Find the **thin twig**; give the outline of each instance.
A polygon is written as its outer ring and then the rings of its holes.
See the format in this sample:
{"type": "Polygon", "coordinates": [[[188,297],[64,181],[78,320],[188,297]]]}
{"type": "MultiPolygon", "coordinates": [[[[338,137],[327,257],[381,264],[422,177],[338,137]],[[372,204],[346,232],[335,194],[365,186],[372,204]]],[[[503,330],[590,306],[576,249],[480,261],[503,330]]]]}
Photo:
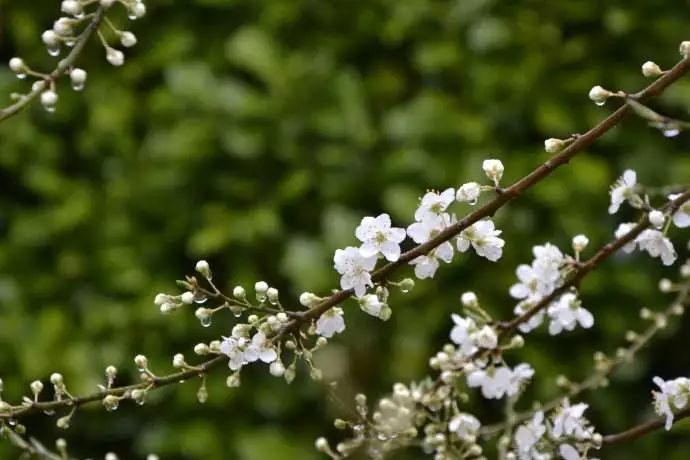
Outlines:
{"type": "MultiPolygon", "coordinates": [[[[606,446],[631,441],[637,439],[658,429],[665,425],[665,417],[662,416],[649,420],[619,433],[607,435],[603,437],[603,442],[602,446],[606,446]]],[[[673,414],[676,421],[690,416],[690,405],[673,414]]]]}
{"type": "MultiPolygon", "coordinates": [[[[77,38],[75,43],[70,52],[65,58],[59,61],[56,68],[50,73],[46,79],[49,82],[55,82],[62,76],[69,71],[83,50],[86,44],[93,33],[98,27],[104,15],[104,8],[99,7],[94,14],[92,19],[77,38]]],[[[21,96],[17,102],[0,110],[0,122],[5,120],[18,113],[22,110],[45,90],[45,85],[38,85],[28,93],[21,96]]]]}

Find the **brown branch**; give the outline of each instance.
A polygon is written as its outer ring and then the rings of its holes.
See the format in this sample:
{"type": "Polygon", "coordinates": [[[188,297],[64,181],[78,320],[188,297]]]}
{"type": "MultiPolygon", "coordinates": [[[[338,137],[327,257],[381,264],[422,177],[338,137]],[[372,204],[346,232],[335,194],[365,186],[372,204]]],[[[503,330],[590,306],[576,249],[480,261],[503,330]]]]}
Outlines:
{"type": "MultiPolygon", "coordinates": [[[[106,9],[99,6],[90,22],[80,34],[70,52],[65,58],[60,60],[57,66],[48,76],[47,81],[56,81],[67,72],[74,63],[81,53],[89,39],[98,27],[103,18],[106,9]]],[[[39,86],[31,90],[28,94],[24,95],[15,103],[0,110],[0,122],[5,120],[18,113],[27,106],[46,89],[44,84],[39,86]]]]}
{"type": "MultiPolygon", "coordinates": [[[[507,188],[499,190],[498,196],[488,203],[444,230],[434,238],[402,254],[398,261],[389,263],[375,271],[371,277],[375,283],[387,278],[391,273],[416,257],[427,254],[435,248],[456,236],[463,230],[481,219],[492,215],[500,208],[532,187],[586,148],[619,123],[631,110],[628,104],[622,106],[586,133],[578,137],[562,151],[507,188]]],[[[0,419],[10,419],[42,411],[50,411],[58,408],[80,406],[87,403],[101,400],[108,395],[121,396],[130,390],[162,387],[205,374],[225,361],[225,356],[215,356],[195,368],[127,386],[96,392],[86,396],[69,398],[58,401],[36,402],[26,405],[13,407],[8,411],[0,414],[0,419]]],[[[352,289],[337,291],[316,306],[304,312],[295,312],[296,317],[277,333],[275,337],[282,337],[301,325],[318,317],[327,310],[349,298],[353,293],[352,289]]],[[[632,96],[643,101],[661,94],[666,88],[690,71],[690,57],[678,62],[673,68],[643,90],[632,96]]],[[[580,279],[614,251],[631,240],[647,226],[641,224],[624,237],[604,247],[602,251],[586,262],[576,276],[580,279]]],[[[502,333],[503,336],[516,328],[519,324],[535,314],[539,310],[529,310],[527,318],[519,317],[512,321],[502,333]]],[[[673,202],[681,203],[690,198],[690,190],[673,202]]]]}
{"type": "MultiPolygon", "coordinates": [[[[381,267],[373,273],[372,278],[374,282],[382,281],[395,270],[419,256],[425,255],[443,243],[459,235],[462,231],[481,219],[495,214],[500,208],[532,187],[553,172],[556,168],[569,162],[573,157],[587,148],[633,111],[628,104],[624,104],[605,119],[584,134],[579,136],[561,152],[548,160],[530,173],[507,188],[501,190],[496,198],[445,229],[432,239],[402,254],[396,262],[391,262],[381,267]]],[[[670,85],[679,79],[690,70],[690,58],[684,58],[665,74],[641,91],[630,97],[641,101],[645,101],[660,94],[670,85]]],[[[286,332],[293,329],[303,322],[315,319],[332,307],[341,303],[353,295],[354,291],[349,289],[338,291],[326,298],[318,305],[304,312],[301,318],[295,319],[285,327],[286,332]]]]}
{"type": "MultiPolygon", "coordinates": [[[[605,260],[612,255],[619,249],[631,242],[641,233],[650,226],[649,220],[645,218],[626,234],[621,237],[614,240],[605,245],[590,258],[586,261],[576,266],[575,270],[567,281],[528,309],[521,315],[515,318],[503,326],[501,333],[499,337],[502,339],[512,334],[519,325],[527,321],[544,309],[566,292],[572,287],[577,287],[580,283],[588,274],[594,270],[605,260]]],[[[661,209],[672,214],[684,203],[690,199],[690,189],[688,189],[674,200],[668,202],[661,209]]]]}
{"type": "MultiPolygon", "coordinates": [[[[603,442],[602,446],[606,446],[634,440],[665,426],[665,417],[658,417],[642,423],[619,433],[607,435],[603,437],[603,442]]],[[[679,420],[690,416],[690,405],[674,414],[674,420],[679,420]]]]}

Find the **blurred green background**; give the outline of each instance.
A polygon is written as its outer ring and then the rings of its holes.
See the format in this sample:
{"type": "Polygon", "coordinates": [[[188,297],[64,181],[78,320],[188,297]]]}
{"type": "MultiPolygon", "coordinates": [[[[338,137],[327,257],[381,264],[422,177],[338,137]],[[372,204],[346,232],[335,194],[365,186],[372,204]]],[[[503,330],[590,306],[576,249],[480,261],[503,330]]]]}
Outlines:
{"type": "MultiPolygon", "coordinates": [[[[192,362],[192,345],[229,333],[234,317],[221,316],[206,330],[188,313],[162,317],[151,301],[157,291],[174,292],[174,280],[191,271],[196,260],[207,258],[223,288],[265,279],[291,301],[305,289],[323,293],[338,284],[331,260],[333,249],[354,243],[354,229],[362,216],[388,211],[400,227],[409,224],[417,198],[428,188],[443,188],[482,178],[481,160],[500,157],[506,166],[505,184],[516,180],[546,159],[542,139],[582,132],[609,113],[613,104],[598,108],[586,98],[591,85],[635,91],[647,83],[638,68],[648,58],[667,68],[678,59],[677,45],[689,37],[690,1],[661,2],[629,1],[354,0],[164,0],[148,3],[149,15],[130,26],[140,39],[123,68],[112,69],[95,39],[78,63],[90,73],[85,92],[77,94],[62,81],[58,111],[50,115],[37,106],[0,125],[0,373],[5,382],[5,397],[15,401],[28,392],[28,382],[60,370],[73,393],[92,391],[109,363],[120,368],[120,383],[133,381],[133,354],[146,353],[157,373],[169,372],[172,354],[183,351],[192,362]]],[[[312,382],[303,371],[290,387],[261,369],[248,368],[239,391],[224,388],[226,371],[216,372],[209,382],[210,400],[203,406],[196,402],[197,381],[155,392],[143,408],[124,402],[116,413],[107,413],[97,404],[79,412],[65,433],[44,415],[26,420],[30,433],[47,442],[64,435],[75,457],[100,457],[111,449],[127,460],[155,452],[165,459],[316,459],[312,441],[321,434],[338,439],[330,420],[343,414],[353,392],[364,391],[373,399],[389,391],[393,382],[424,377],[428,358],[446,340],[461,292],[472,289],[497,317],[511,317],[514,303],[507,295],[517,264],[531,260],[531,246],[548,240],[567,249],[572,235],[586,232],[595,248],[609,239],[617,223],[632,215],[607,216],[608,186],[625,167],[637,168],[641,182],[654,185],[688,182],[690,178],[689,135],[667,139],[638,119],[628,119],[591,148],[495,216],[507,242],[504,258],[496,265],[468,253],[405,296],[394,294],[392,319],[384,324],[348,305],[347,330],[320,353],[328,378],[341,382],[335,390],[312,382]]],[[[538,371],[521,405],[557,394],[554,377],[561,372],[578,380],[590,370],[594,350],[613,352],[629,328],[643,328],[639,307],[660,308],[671,298],[657,293],[658,278],[676,273],[643,255],[615,257],[583,284],[583,300],[596,317],[596,328],[549,338],[543,329],[531,335],[525,348],[508,359],[529,361],[538,371]]],[[[690,374],[687,333],[690,320],[675,321],[636,362],[617,374],[612,387],[583,396],[592,405],[588,414],[602,433],[618,431],[651,415],[651,376],[671,377],[690,374]]],[[[59,1],[0,0],[0,58],[4,62],[16,54],[42,70],[54,65],[39,37],[58,15],[59,1]]],[[[671,431],[601,452],[606,459],[652,458],[685,459],[690,456],[689,424],[680,424],[671,431]]],[[[690,78],[679,82],[652,106],[676,117],[689,118],[690,78]]],[[[499,420],[501,405],[477,399],[471,409],[486,423],[499,420]]],[[[28,88],[3,67],[0,71],[0,95],[28,88]]],[[[15,458],[18,452],[1,442],[0,457],[15,458]]],[[[410,449],[395,458],[422,458],[421,453],[410,449]]],[[[682,257],[687,255],[681,233],[677,245],[682,257]]],[[[113,15],[118,24],[128,24],[123,15],[113,15]]]]}

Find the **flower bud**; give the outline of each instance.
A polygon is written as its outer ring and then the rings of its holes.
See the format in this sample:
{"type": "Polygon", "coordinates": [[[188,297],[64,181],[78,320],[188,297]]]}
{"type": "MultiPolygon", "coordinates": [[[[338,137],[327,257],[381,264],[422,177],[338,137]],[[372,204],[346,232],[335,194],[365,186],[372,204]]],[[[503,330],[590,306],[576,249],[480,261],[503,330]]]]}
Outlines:
{"type": "Polygon", "coordinates": [[[47,90],[42,92],[40,98],[41,103],[47,111],[54,111],[58,100],[58,96],[56,92],[52,90],[47,90]]]}
{"type": "Polygon", "coordinates": [[[39,380],[34,380],[36,381],[31,382],[30,386],[32,393],[36,396],[37,396],[41,393],[44,388],[44,387],[43,383],[39,380]]]}
{"type": "Polygon", "coordinates": [[[304,292],[300,295],[299,299],[299,303],[305,307],[310,308],[314,306],[320,302],[321,298],[310,292],[304,292]]]}
{"type": "Polygon", "coordinates": [[[9,64],[10,69],[15,73],[19,74],[25,72],[26,68],[24,61],[20,58],[16,57],[14,57],[10,59],[9,64]]]}
{"type": "Polygon", "coordinates": [[[680,54],[685,58],[687,58],[690,54],[690,41],[682,41],[679,47],[680,54]]]}
{"type": "Polygon", "coordinates": [[[192,304],[194,301],[195,296],[193,292],[187,291],[182,294],[180,298],[183,303],[186,304],[192,304]]]}
{"type": "Polygon", "coordinates": [[[138,19],[142,17],[146,14],[146,8],[144,3],[140,1],[138,1],[131,7],[130,12],[130,18],[133,19],[138,19]]]}
{"type": "Polygon", "coordinates": [[[121,51],[111,47],[107,47],[106,52],[106,59],[111,65],[116,66],[123,66],[125,58],[124,55],[121,51]]]}
{"type": "Polygon", "coordinates": [[[504,167],[501,161],[496,159],[488,159],[483,161],[482,167],[485,173],[490,180],[497,186],[502,177],[504,171],[504,167]]]}
{"type": "Polygon", "coordinates": [[[279,293],[278,289],[271,287],[266,291],[266,295],[269,301],[269,302],[274,303],[278,302],[279,298],[279,293]]]}
{"type": "Polygon", "coordinates": [[[572,245],[575,252],[578,253],[582,252],[586,247],[589,243],[589,239],[584,235],[583,234],[579,234],[579,235],[574,236],[572,240],[572,245]]]}
{"type": "Polygon", "coordinates": [[[236,372],[227,377],[226,382],[226,386],[230,388],[236,388],[240,386],[240,378],[239,373],[236,372]]]}
{"type": "Polygon", "coordinates": [[[63,376],[59,373],[55,373],[51,374],[50,379],[51,383],[56,386],[60,386],[64,384],[63,376]]]}
{"type": "Polygon", "coordinates": [[[87,78],[87,72],[84,70],[79,68],[75,68],[70,71],[70,78],[72,87],[75,91],[79,91],[83,89],[87,78]]]}
{"type": "Polygon", "coordinates": [[[589,98],[598,105],[603,105],[609,97],[614,94],[598,85],[593,87],[592,87],[589,93],[589,98]]]}
{"type": "Polygon", "coordinates": [[[137,368],[141,370],[148,369],[148,360],[146,356],[140,354],[135,356],[134,361],[134,362],[137,367],[137,368]]]}
{"type": "Polygon", "coordinates": [[[475,293],[471,291],[469,291],[462,294],[461,299],[463,306],[468,307],[475,307],[479,305],[478,299],[475,293]]]}
{"type": "Polygon", "coordinates": [[[668,293],[672,291],[673,287],[673,286],[672,282],[668,279],[664,278],[659,281],[659,290],[663,293],[668,293]]]}
{"type": "Polygon", "coordinates": [[[59,45],[59,39],[55,31],[51,30],[47,30],[42,33],[42,34],[41,38],[44,44],[49,48],[53,48],[59,45]]]}
{"type": "Polygon", "coordinates": [[[120,398],[114,395],[107,395],[103,398],[102,403],[103,405],[107,411],[113,411],[118,409],[120,398]]]}
{"type": "Polygon", "coordinates": [[[58,438],[56,441],[56,448],[61,451],[63,451],[66,449],[67,445],[66,440],[62,438],[58,438]]]}
{"type": "Polygon", "coordinates": [[[208,345],[204,343],[198,343],[194,348],[194,353],[201,356],[206,355],[210,353],[210,349],[208,345]]]}
{"type": "Polygon", "coordinates": [[[665,221],[665,217],[663,213],[661,211],[657,210],[651,210],[653,211],[649,212],[648,217],[650,224],[654,226],[655,228],[659,229],[664,226],[665,221]]]}
{"type": "Polygon", "coordinates": [[[281,361],[280,360],[276,360],[271,363],[269,367],[269,371],[272,376],[279,377],[283,376],[285,372],[285,368],[281,361]]]}
{"type": "Polygon", "coordinates": [[[329,453],[331,449],[330,448],[328,441],[323,437],[319,437],[315,442],[315,447],[317,451],[324,453],[329,453]]]}
{"type": "Polygon", "coordinates": [[[657,77],[663,74],[662,70],[655,62],[651,61],[647,61],[641,66],[643,76],[648,77],[657,77]]]}
{"type": "Polygon", "coordinates": [[[114,4],[116,0],[100,0],[100,2],[99,2],[101,6],[102,7],[106,9],[110,7],[114,4]]]}
{"type": "Polygon", "coordinates": [[[258,295],[265,296],[269,287],[267,283],[263,281],[259,281],[255,283],[255,290],[258,297],[258,295]]]}
{"type": "Polygon", "coordinates": [[[566,146],[567,142],[561,139],[555,138],[549,138],[544,141],[544,148],[547,153],[554,154],[559,152],[566,146]]]}
{"type": "Polygon", "coordinates": [[[211,272],[210,267],[207,261],[205,260],[200,260],[196,263],[195,268],[195,270],[200,274],[206,278],[208,279],[211,278],[211,272]]]}
{"type": "Polygon", "coordinates": [[[74,16],[80,15],[83,11],[80,2],[77,0],[63,0],[61,4],[61,11],[66,14],[74,16]]]}
{"type": "Polygon", "coordinates": [[[456,193],[456,201],[461,202],[466,202],[471,205],[475,205],[481,192],[481,188],[479,184],[475,182],[464,183],[461,187],[459,187],[456,193]]]}
{"type": "Polygon", "coordinates": [[[111,380],[115,378],[117,374],[117,369],[115,366],[109,365],[111,366],[106,367],[105,372],[106,377],[111,380]]]}
{"type": "Polygon", "coordinates": [[[127,31],[123,31],[120,36],[120,40],[121,44],[125,47],[132,47],[136,45],[137,43],[137,39],[135,35],[131,32],[127,31]]]}
{"type": "Polygon", "coordinates": [[[174,355],[172,364],[174,368],[180,369],[181,368],[185,367],[186,363],[185,362],[184,355],[180,353],[174,355]]]}

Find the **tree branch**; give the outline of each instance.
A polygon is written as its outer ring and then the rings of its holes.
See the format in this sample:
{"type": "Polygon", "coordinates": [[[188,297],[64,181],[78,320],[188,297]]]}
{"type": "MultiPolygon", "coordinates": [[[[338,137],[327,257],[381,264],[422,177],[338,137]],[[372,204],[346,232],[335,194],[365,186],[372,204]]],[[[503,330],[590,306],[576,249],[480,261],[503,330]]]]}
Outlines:
{"type": "MultiPolygon", "coordinates": [[[[65,58],[60,60],[56,68],[48,76],[47,81],[55,81],[69,71],[85,47],[85,45],[98,27],[103,18],[105,11],[103,7],[99,7],[95,12],[93,17],[90,22],[80,34],[70,52],[65,58]]],[[[27,94],[23,95],[17,102],[0,110],[0,122],[1,122],[17,114],[27,106],[46,89],[44,85],[38,85],[27,94]]]]}
{"type": "MultiPolygon", "coordinates": [[[[665,422],[665,417],[658,417],[642,423],[619,433],[604,436],[602,447],[606,446],[634,440],[652,432],[664,426],[665,422]]],[[[673,414],[676,421],[690,416],[690,405],[673,414]]]]}

